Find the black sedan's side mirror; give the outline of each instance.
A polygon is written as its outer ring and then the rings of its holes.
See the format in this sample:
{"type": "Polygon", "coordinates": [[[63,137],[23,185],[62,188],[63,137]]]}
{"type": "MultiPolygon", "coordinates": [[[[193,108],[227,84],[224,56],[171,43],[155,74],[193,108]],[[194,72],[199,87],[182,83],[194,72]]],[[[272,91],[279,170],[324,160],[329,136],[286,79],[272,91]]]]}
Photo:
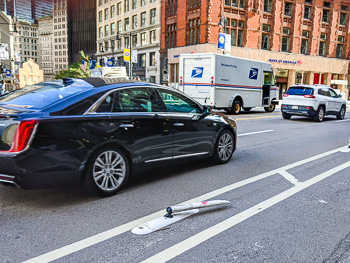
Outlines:
{"type": "Polygon", "coordinates": [[[209,107],[203,106],[203,111],[202,115],[206,116],[207,115],[211,113],[211,109],[209,107]]]}

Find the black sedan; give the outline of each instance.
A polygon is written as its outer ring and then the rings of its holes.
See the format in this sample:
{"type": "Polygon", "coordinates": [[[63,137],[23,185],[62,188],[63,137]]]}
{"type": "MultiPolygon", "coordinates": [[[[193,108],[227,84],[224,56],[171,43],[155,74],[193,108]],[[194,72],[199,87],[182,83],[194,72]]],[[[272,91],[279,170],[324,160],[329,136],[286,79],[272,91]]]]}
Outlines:
{"type": "Polygon", "coordinates": [[[68,177],[80,180],[87,188],[95,193],[105,196],[113,195],[124,185],[132,169],[158,165],[164,162],[172,162],[176,160],[203,157],[210,157],[215,162],[221,164],[228,162],[236,148],[237,132],[236,122],[224,116],[211,114],[208,108],[202,106],[184,94],[175,89],[150,83],[128,82],[118,82],[111,79],[90,78],[86,79],[66,79],[40,83],[0,96],[0,182],[26,188],[36,188],[68,177]]]}

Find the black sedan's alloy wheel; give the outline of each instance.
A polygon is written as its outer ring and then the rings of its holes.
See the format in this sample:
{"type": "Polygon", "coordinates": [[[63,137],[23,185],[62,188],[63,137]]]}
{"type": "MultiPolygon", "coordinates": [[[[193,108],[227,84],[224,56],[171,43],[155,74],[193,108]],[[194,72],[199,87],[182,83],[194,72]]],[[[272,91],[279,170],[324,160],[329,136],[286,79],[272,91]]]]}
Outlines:
{"type": "Polygon", "coordinates": [[[228,130],[224,130],[219,136],[216,143],[213,156],[213,160],[215,163],[222,164],[226,163],[231,159],[234,149],[234,140],[232,132],[228,130]]]}
{"type": "Polygon", "coordinates": [[[129,172],[129,166],[128,161],[123,152],[118,149],[107,147],[108,148],[103,148],[94,153],[89,163],[87,168],[86,179],[86,187],[92,192],[102,196],[110,196],[116,194],[119,189],[124,185],[127,179],[129,172]]]}

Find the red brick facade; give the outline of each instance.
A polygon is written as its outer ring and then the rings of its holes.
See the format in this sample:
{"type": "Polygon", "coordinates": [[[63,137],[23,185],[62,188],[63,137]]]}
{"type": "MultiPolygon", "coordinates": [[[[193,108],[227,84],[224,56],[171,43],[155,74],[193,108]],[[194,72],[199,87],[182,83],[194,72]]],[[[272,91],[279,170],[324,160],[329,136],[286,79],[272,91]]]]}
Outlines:
{"type": "MultiPolygon", "coordinates": [[[[162,0],[162,25],[161,50],[165,51],[169,48],[168,25],[177,24],[176,47],[189,46],[189,38],[190,20],[200,18],[200,40],[194,44],[217,43],[219,32],[224,31],[232,35],[232,25],[235,25],[234,30],[242,30],[239,41],[242,41],[239,46],[257,49],[261,49],[263,44],[262,33],[269,35],[268,48],[263,48],[272,51],[282,51],[282,44],[283,30],[290,30],[289,39],[288,53],[301,53],[302,38],[307,39],[307,50],[306,55],[320,55],[320,40],[326,42],[325,54],[322,56],[331,57],[337,57],[337,44],[343,45],[341,58],[349,58],[349,32],[350,0],[228,0],[162,0]],[[219,24],[221,14],[227,20],[225,28],[219,24]],[[174,12],[169,13],[169,5],[174,7],[174,12]],[[324,9],[328,10],[328,16],[324,16],[324,9]],[[324,2],[329,3],[329,8],[324,6],[324,2]],[[271,1],[271,7],[265,6],[271,1]],[[321,34],[327,38],[321,40],[321,34]],[[344,14],[347,18],[344,25],[344,14]],[[239,21],[240,25],[233,24],[239,21]],[[236,6],[232,6],[233,1],[236,6]],[[341,12],[343,17],[341,22],[341,12]]],[[[233,46],[238,45],[236,41],[233,46]]]]}

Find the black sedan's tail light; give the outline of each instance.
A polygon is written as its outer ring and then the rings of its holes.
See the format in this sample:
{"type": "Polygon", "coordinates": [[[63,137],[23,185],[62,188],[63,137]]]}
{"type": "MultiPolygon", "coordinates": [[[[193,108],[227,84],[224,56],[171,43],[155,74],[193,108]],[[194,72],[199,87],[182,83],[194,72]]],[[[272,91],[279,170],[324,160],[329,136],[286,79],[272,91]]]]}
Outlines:
{"type": "Polygon", "coordinates": [[[13,133],[12,134],[8,134],[7,137],[13,137],[11,147],[8,151],[0,151],[0,153],[6,153],[4,152],[13,153],[17,153],[22,151],[26,149],[29,144],[31,139],[35,132],[38,122],[38,120],[24,120],[26,121],[22,121],[18,124],[16,129],[9,133],[13,133]]]}

